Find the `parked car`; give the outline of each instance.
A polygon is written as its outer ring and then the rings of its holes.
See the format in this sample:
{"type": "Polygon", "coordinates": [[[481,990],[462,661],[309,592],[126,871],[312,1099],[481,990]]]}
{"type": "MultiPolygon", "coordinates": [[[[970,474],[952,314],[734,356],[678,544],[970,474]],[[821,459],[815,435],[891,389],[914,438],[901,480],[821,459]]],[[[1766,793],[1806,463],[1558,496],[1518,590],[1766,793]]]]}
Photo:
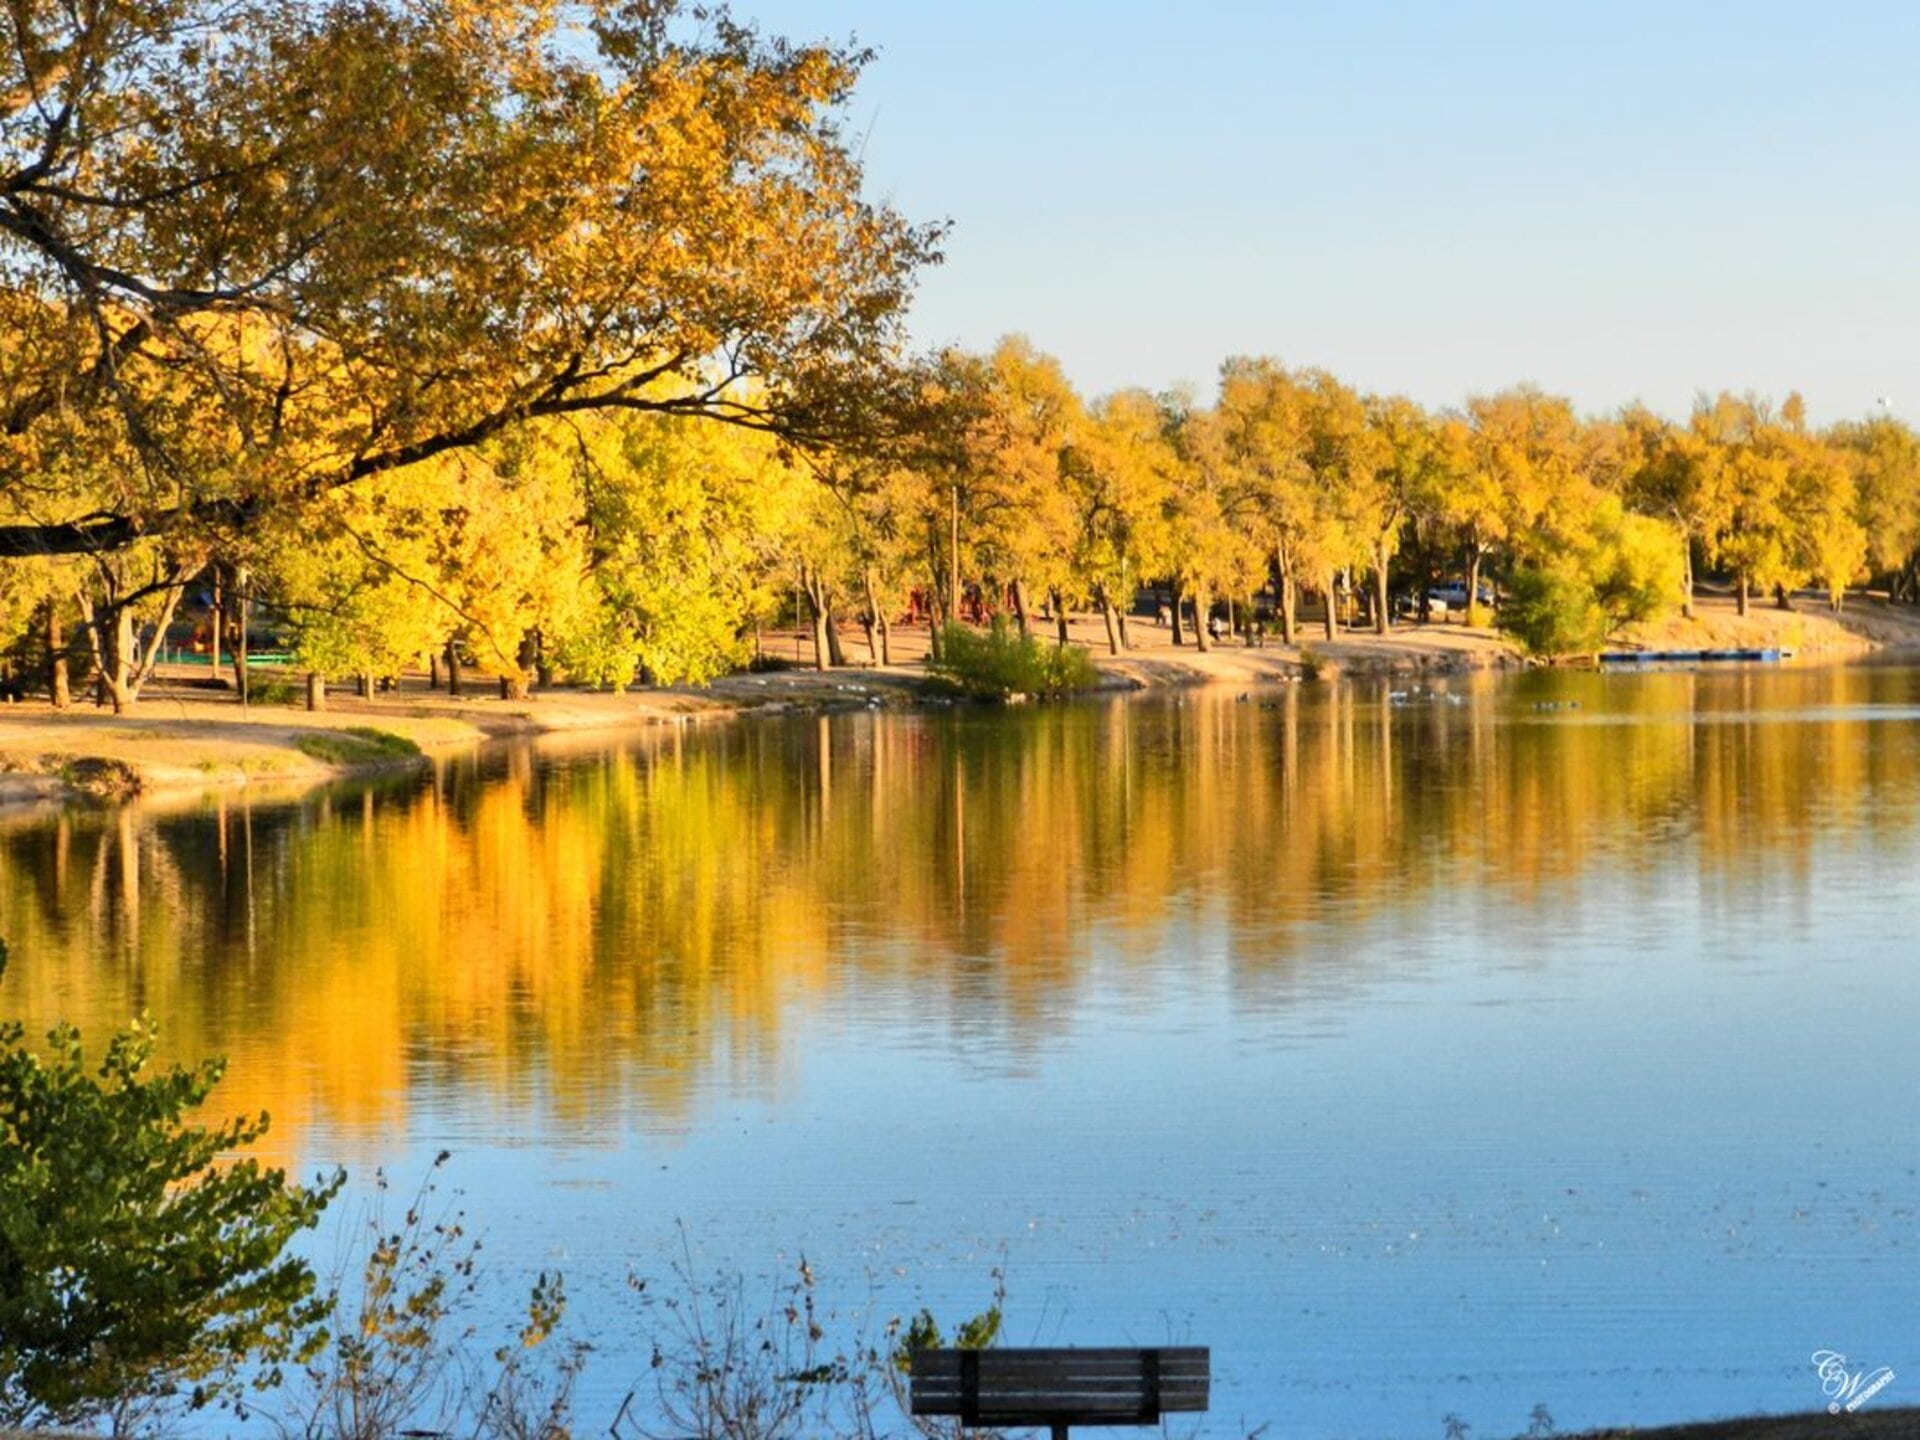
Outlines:
{"type": "MultiPolygon", "coordinates": [[[[1451,609],[1467,609],[1467,585],[1463,582],[1455,582],[1431,588],[1428,592],[1428,599],[1436,604],[1443,604],[1451,609]]],[[[1495,603],[1495,593],[1492,586],[1482,581],[1476,592],[1479,606],[1491,608],[1495,603]]]]}
{"type": "MultiPolygon", "coordinates": [[[[1412,618],[1419,616],[1422,609],[1422,598],[1417,592],[1404,592],[1395,599],[1395,613],[1401,617],[1412,618]]],[[[1449,606],[1447,602],[1428,596],[1426,600],[1426,609],[1431,618],[1442,619],[1448,614],[1449,606]]]]}

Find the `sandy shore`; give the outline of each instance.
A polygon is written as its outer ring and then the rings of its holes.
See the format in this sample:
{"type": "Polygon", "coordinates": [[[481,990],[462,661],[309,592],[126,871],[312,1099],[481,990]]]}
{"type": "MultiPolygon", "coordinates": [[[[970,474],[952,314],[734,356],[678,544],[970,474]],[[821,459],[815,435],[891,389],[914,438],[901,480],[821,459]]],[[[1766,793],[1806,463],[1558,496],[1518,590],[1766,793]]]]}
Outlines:
{"type": "MultiPolygon", "coordinates": [[[[562,688],[522,701],[502,701],[492,680],[477,676],[460,699],[428,688],[425,676],[408,676],[397,691],[364,700],[336,689],[321,713],[294,706],[240,706],[230,693],[204,687],[205,673],[160,673],[132,714],[117,717],[84,703],[61,713],[35,700],[0,706],[0,805],[55,803],[77,792],[114,798],[157,793],[188,795],[236,785],[292,790],[403,759],[341,756],[363,748],[351,736],[330,743],[326,733],[364,727],[410,742],[431,757],[507,737],[691,723],[739,713],[908,704],[918,697],[927,640],[925,628],[896,631],[891,666],[871,664],[860,632],[845,636],[850,667],[828,672],[797,668],[728,677],[705,689],[643,689],[617,695],[562,688]]],[[[1387,635],[1343,633],[1334,641],[1308,634],[1300,645],[1217,643],[1203,655],[1191,642],[1175,647],[1169,629],[1135,619],[1127,653],[1110,656],[1097,618],[1074,617],[1069,636],[1091,652],[1107,684],[1116,689],[1216,684],[1240,687],[1339,675],[1438,674],[1525,664],[1506,638],[1457,623],[1399,626],[1387,635]]],[[[1706,598],[1695,621],[1672,620],[1630,638],[1654,647],[1781,645],[1805,659],[1844,658],[1882,647],[1920,648],[1920,611],[1857,602],[1841,617],[1804,604],[1793,613],[1757,607],[1741,618],[1726,599],[1706,598]]],[[[764,654],[806,667],[812,654],[804,636],[788,633],[764,637],[764,654]]]]}

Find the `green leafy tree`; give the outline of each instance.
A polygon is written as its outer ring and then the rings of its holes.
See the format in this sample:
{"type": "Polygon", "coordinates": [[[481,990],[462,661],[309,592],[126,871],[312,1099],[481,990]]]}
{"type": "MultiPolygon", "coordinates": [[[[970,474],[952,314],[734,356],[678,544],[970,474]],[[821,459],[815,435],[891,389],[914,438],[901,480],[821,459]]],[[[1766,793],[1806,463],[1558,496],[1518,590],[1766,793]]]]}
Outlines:
{"type": "Polygon", "coordinates": [[[250,1158],[227,1159],[266,1132],[266,1115],[205,1127],[186,1122],[221,1078],[219,1061],[189,1069],[153,1066],[154,1028],[144,1020],[111,1039],[99,1061],[89,1064],[75,1029],[57,1026],[39,1052],[27,1047],[19,1023],[0,1023],[0,1425],[87,1425],[109,1418],[118,1431],[168,1401],[194,1408],[243,1397],[246,1383],[276,1384],[281,1364],[306,1359],[325,1339],[315,1327],[325,1311],[308,1265],[283,1253],[295,1235],[313,1226],[341,1183],[340,1176],[302,1188],[250,1158]]]}
{"type": "Polygon", "coordinates": [[[1105,621],[1110,652],[1118,655],[1126,644],[1123,613],[1141,579],[1161,571],[1167,547],[1166,514],[1177,460],[1166,434],[1163,411],[1153,395],[1130,389],[1096,402],[1064,458],[1064,472],[1077,516],[1074,571],[1105,621]]]}
{"type": "Polygon", "coordinates": [[[1247,594],[1260,570],[1260,554],[1244,512],[1257,506],[1238,484],[1241,473],[1229,449],[1227,424],[1217,411],[1196,410],[1173,398],[1166,403],[1167,426],[1174,462],[1168,471],[1164,563],[1175,582],[1177,595],[1192,597],[1196,647],[1204,653],[1210,648],[1209,616],[1216,597],[1247,594]]]}
{"type": "Polygon", "coordinates": [[[1372,616],[1375,633],[1388,633],[1391,612],[1389,570],[1409,526],[1435,506],[1438,493],[1443,490],[1448,457],[1442,431],[1418,405],[1402,396],[1368,398],[1366,414],[1375,460],[1349,504],[1356,532],[1365,537],[1373,579],[1372,616]]]}
{"type": "Polygon", "coordinates": [[[1540,566],[1518,567],[1510,576],[1506,600],[1499,613],[1499,625],[1533,654],[1548,656],[1592,651],[1605,639],[1607,627],[1590,579],[1575,565],[1562,561],[1540,566]]]}
{"type": "Polygon", "coordinates": [[[1569,402],[1526,385],[1488,396],[1472,398],[1468,403],[1470,469],[1457,497],[1454,514],[1462,529],[1468,561],[1469,623],[1476,623],[1481,568],[1488,554],[1498,547],[1515,553],[1550,545],[1551,511],[1577,509],[1578,497],[1585,491],[1580,426],[1569,402]]]}
{"type": "Polygon", "coordinates": [[[1237,357],[1223,364],[1216,410],[1224,430],[1226,450],[1237,471],[1236,492],[1242,499],[1249,535],[1269,554],[1278,592],[1278,614],[1283,644],[1295,642],[1297,598],[1302,584],[1328,569],[1321,558],[1332,544],[1332,518],[1317,487],[1310,463],[1310,423],[1314,396],[1305,377],[1296,377],[1274,360],[1237,357]]]}
{"type": "Polygon", "coordinates": [[[1061,476],[1063,457],[1084,414],[1080,399],[1054,358],[1037,352],[1022,336],[1002,339],[987,358],[961,357],[959,368],[974,392],[962,438],[968,482],[963,492],[973,550],[983,578],[998,581],[1010,598],[1016,624],[1023,635],[1031,632],[1032,594],[1052,595],[1068,578],[1076,524],[1071,498],[1061,476]]]}
{"type": "Polygon", "coordinates": [[[1617,495],[1587,495],[1577,510],[1578,522],[1562,517],[1555,544],[1541,549],[1512,573],[1509,597],[1499,613],[1499,624],[1535,654],[1554,655],[1592,651],[1629,624],[1649,619],[1678,602],[1685,581],[1684,555],[1673,523],[1629,512],[1617,495]]]}
{"type": "Polygon", "coordinates": [[[1890,597],[1911,602],[1920,596],[1920,439],[1909,427],[1886,415],[1865,422],[1841,424],[1828,433],[1827,441],[1852,463],[1854,471],[1858,514],[1869,544],[1868,563],[1875,573],[1888,577],[1890,597]]]}
{"type": "Polygon", "coordinates": [[[781,461],[767,437],[735,429],[698,425],[674,416],[606,416],[580,424],[576,441],[582,470],[589,584],[586,616],[559,655],[574,677],[621,688],[638,677],[657,684],[703,684],[750,659],[746,630],[771,608],[770,578],[812,482],[781,461]]]}
{"type": "Polygon", "coordinates": [[[1315,576],[1325,598],[1325,636],[1331,641],[1337,634],[1337,575],[1370,559],[1378,474],[1383,458],[1378,438],[1368,427],[1365,404],[1357,394],[1328,373],[1315,370],[1301,376],[1307,393],[1305,462],[1310,480],[1307,497],[1315,540],[1311,574],[1315,576]]]}
{"type": "Polygon", "coordinates": [[[1825,590],[1831,610],[1840,611],[1848,586],[1865,573],[1871,552],[1868,532],[1860,521],[1854,469],[1846,455],[1804,430],[1793,435],[1791,446],[1794,456],[1791,506],[1798,550],[1805,572],[1825,590]]]}
{"type": "Polygon", "coordinates": [[[259,562],[254,574],[287,615],[290,640],[298,665],[319,675],[394,675],[440,644],[455,615],[436,591],[439,578],[431,563],[432,535],[437,515],[348,487],[325,498],[292,526],[284,516],[262,530],[252,546],[259,562]]]}
{"type": "Polygon", "coordinates": [[[1621,452],[1620,493],[1639,512],[1671,521],[1679,533],[1684,574],[1681,607],[1686,618],[1694,618],[1694,551],[1709,544],[1712,524],[1721,507],[1724,484],[1724,454],[1694,427],[1676,427],[1643,406],[1637,404],[1622,411],[1617,419],[1621,452]]]}

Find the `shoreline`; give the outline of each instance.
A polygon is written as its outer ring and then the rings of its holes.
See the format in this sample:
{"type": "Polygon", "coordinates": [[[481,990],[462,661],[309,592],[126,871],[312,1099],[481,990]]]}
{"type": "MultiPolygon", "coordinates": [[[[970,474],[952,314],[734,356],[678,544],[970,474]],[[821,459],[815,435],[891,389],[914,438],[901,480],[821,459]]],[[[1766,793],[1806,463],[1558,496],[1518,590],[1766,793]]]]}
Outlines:
{"type": "MultiPolygon", "coordinates": [[[[1920,1407],[1903,1406],[1833,1411],[1822,1410],[1777,1414],[1759,1414],[1703,1421],[1663,1422],[1648,1426],[1618,1425],[1572,1431],[1548,1431],[1557,1440],[1913,1440],[1920,1435],[1920,1407]]],[[[56,1430],[22,1431],[0,1427],[0,1440],[95,1440],[92,1436],[56,1430]]]]}
{"type": "MultiPolygon", "coordinates": [[[[805,665],[808,649],[796,634],[770,636],[764,654],[795,667],[726,675],[706,688],[641,688],[618,694],[556,686],[522,702],[428,689],[424,675],[405,676],[398,690],[366,699],[335,690],[319,713],[298,704],[241,707],[231,694],[208,686],[204,671],[162,668],[134,712],[118,717],[83,702],[57,712],[43,699],[0,705],[0,811],[34,810],[84,797],[110,801],[159,796],[196,796],[243,787],[294,794],[335,780],[413,765],[501,740],[569,734],[612,733],[746,716],[953,703],[923,695],[926,631],[903,628],[895,631],[892,665],[857,664],[822,672],[805,665]]],[[[1127,653],[1107,655],[1103,628],[1094,617],[1072,617],[1069,638],[1089,649],[1106,692],[1263,685],[1317,679],[1441,676],[1535,665],[1499,633],[1446,623],[1401,625],[1387,634],[1343,633],[1335,642],[1306,638],[1294,646],[1215,642],[1208,652],[1172,644],[1170,631],[1136,617],[1127,653]]],[[[1878,650],[1920,650],[1920,612],[1860,601],[1846,614],[1758,609],[1739,617],[1725,598],[1707,596],[1696,620],[1675,619],[1631,633],[1624,643],[1649,648],[1785,645],[1803,662],[1852,660],[1878,650]]],[[[492,677],[475,675],[473,690],[493,690],[492,677]]],[[[863,648],[857,632],[846,637],[850,654],[863,648]]]]}

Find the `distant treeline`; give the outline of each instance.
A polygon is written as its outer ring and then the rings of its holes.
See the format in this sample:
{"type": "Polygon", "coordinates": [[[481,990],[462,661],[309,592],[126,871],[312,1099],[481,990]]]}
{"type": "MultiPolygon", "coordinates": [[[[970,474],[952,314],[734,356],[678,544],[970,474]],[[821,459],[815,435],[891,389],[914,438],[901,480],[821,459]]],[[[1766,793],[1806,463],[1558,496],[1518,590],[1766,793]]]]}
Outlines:
{"type": "MultiPolygon", "coordinates": [[[[167,621],[208,604],[199,643],[234,650],[242,612],[266,608],[301,668],[335,676],[382,676],[424,662],[484,665],[511,693],[559,676],[590,684],[702,680],[749,662],[758,626],[803,615],[821,666],[847,663],[843,627],[860,626],[870,660],[890,659],[892,626],[907,613],[940,625],[1002,611],[1024,633],[1042,622],[1065,643],[1068,610],[1100,612],[1115,653],[1127,646],[1126,613],[1149,585],[1195,622],[1218,610],[1270,624],[1283,644],[1299,639],[1301,596],[1317,596],[1316,623],[1330,637],[1343,616],[1382,632],[1444,582],[1482,624],[1497,586],[1500,622],[1538,650],[1588,648],[1628,622],[1691,606],[1696,576],[1717,575],[1746,605],[1816,584],[1838,608],[1848,587],[1872,580],[1912,602],[1920,531],[1920,439],[1885,415],[1815,431],[1792,394],[1780,405],[1722,393],[1676,423],[1640,407],[1583,419],[1567,401],[1523,386],[1438,412],[1262,358],[1227,361],[1211,403],[1135,390],[1084,403],[1054,360],[1011,338],[986,355],[947,352],[914,369],[909,397],[867,441],[800,447],[753,429],[658,413],[531,421],[468,449],[405,466],[264,517],[245,533],[130,545],[111,557],[41,557],[8,561],[4,622],[22,674],[66,653],[71,616],[110,692],[132,700],[167,621]]],[[[1193,643],[1218,643],[1196,622],[1193,643]]]]}

